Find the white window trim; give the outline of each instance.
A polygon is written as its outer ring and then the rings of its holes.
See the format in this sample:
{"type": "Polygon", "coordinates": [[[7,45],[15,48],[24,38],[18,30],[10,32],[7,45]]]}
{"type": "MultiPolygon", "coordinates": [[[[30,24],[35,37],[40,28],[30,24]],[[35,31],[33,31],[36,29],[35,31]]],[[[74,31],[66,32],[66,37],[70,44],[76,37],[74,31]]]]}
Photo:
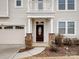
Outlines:
{"type": "Polygon", "coordinates": [[[75,35],[76,35],[77,31],[76,33],[77,30],[76,29],[77,25],[76,27],[77,23],[76,25],[77,22],[76,21],[66,20],[61,20],[57,21],[57,34],[59,31],[59,25],[58,27],[60,21],[61,22],[65,22],[66,24],[66,29],[65,34],[62,35],[72,35],[70,36],[75,35]],[[67,25],[68,22],[74,22],[74,28],[75,26],[74,30],[74,34],[68,34],[68,26],[67,28],[68,23],[67,25]]]}
{"type": "Polygon", "coordinates": [[[76,11],[77,9],[77,0],[74,0],[75,5],[73,6],[75,7],[74,10],[68,10],[67,7],[68,9],[67,4],[67,0],[65,0],[66,4],[65,2],[65,10],[59,10],[59,4],[58,6],[59,2],[58,4],[59,0],[57,0],[56,5],[57,3],[57,11],[76,11]]]}
{"type": "Polygon", "coordinates": [[[21,6],[17,6],[16,3],[17,3],[16,0],[15,1],[15,8],[22,8],[23,6],[23,0],[21,0],[21,6]]]}

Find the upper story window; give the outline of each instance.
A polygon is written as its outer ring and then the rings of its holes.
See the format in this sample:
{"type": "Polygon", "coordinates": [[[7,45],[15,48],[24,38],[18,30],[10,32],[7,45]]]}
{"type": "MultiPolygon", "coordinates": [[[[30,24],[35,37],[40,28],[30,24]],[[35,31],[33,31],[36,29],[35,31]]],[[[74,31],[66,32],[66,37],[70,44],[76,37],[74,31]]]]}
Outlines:
{"type": "Polygon", "coordinates": [[[65,0],[59,0],[59,10],[65,10],[65,0]]]}
{"type": "Polygon", "coordinates": [[[77,0],[58,0],[58,10],[75,10],[75,1],[77,0]]]}
{"type": "Polygon", "coordinates": [[[21,0],[16,0],[16,4],[17,6],[21,6],[21,0]]]}
{"type": "Polygon", "coordinates": [[[74,3],[75,5],[74,0],[69,0],[67,1],[68,5],[67,3],[68,10],[74,10],[74,5],[75,7],[74,3]]]}
{"type": "Polygon", "coordinates": [[[22,7],[23,5],[23,0],[16,0],[15,4],[16,2],[16,7],[22,7]]]}
{"type": "Polygon", "coordinates": [[[43,9],[43,0],[38,0],[38,8],[39,10],[43,9]]]}

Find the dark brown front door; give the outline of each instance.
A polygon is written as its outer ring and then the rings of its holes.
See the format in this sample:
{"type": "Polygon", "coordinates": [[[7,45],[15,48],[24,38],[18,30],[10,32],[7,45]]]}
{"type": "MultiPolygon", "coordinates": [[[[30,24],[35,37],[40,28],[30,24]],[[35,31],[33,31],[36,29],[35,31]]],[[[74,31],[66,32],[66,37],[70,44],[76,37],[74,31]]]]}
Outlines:
{"type": "Polygon", "coordinates": [[[44,28],[44,25],[36,25],[36,41],[41,42],[43,42],[44,37],[43,39],[44,35],[44,30],[43,32],[44,28]]]}

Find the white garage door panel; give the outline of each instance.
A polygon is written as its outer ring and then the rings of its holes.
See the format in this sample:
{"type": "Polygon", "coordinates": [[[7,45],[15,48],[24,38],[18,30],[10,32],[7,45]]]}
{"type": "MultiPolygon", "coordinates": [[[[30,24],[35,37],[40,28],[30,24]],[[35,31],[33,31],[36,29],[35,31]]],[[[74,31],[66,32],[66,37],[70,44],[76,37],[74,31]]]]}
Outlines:
{"type": "Polygon", "coordinates": [[[0,29],[0,44],[24,44],[24,29],[0,29]]]}

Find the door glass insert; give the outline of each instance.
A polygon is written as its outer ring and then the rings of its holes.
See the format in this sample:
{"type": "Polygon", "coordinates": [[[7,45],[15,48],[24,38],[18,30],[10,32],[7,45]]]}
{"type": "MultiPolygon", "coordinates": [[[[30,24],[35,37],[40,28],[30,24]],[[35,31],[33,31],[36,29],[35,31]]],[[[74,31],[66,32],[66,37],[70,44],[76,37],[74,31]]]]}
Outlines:
{"type": "Polygon", "coordinates": [[[42,32],[41,27],[39,27],[38,32],[39,35],[41,35],[41,30],[42,32]]]}

